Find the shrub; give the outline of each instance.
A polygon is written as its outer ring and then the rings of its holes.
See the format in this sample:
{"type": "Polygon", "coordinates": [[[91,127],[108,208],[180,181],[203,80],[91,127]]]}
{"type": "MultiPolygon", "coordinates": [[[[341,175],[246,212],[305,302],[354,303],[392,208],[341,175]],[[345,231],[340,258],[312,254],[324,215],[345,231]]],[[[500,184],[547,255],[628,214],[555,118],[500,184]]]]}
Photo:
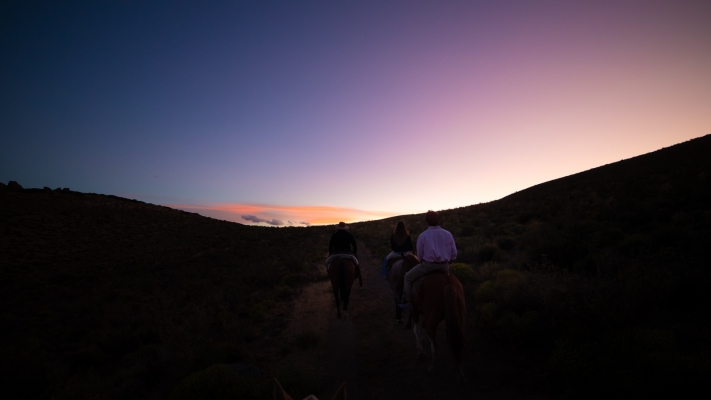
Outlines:
{"type": "Polygon", "coordinates": [[[496,321],[496,332],[498,336],[507,339],[520,347],[539,344],[546,339],[544,335],[543,327],[543,322],[536,311],[529,310],[520,314],[509,310],[496,321]]]}
{"type": "Polygon", "coordinates": [[[512,250],[516,245],[516,241],[513,238],[509,237],[500,237],[496,239],[496,243],[497,245],[501,250],[508,251],[512,250]]]}
{"type": "Polygon", "coordinates": [[[474,233],[474,228],[471,226],[466,226],[461,229],[460,234],[461,237],[469,237],[473,235],[474,233]]]}
{"type": "Polygon", "coordinates": [[[286,285],[280,285],[276,287],[274,294],[275,298],[278,299],[283,300],[292,297],[294,291],[288,286],[286,285]]]}
{"type": "Polygon", "coordinates": [[[478,254],[479,260],[483,262],[490,261],[494,260],[499,250],[495,245],[490,244],[486,244],[479,249],[478,254]]]}
{"type": "Polygon", "coordinates": [[[493,280],[489,280],[481,284],[477,289],[475,293],[475,299],[479,302],[483,303],[496,302],[497,295],[493,280]]]}
{"type": "Polygon", "coordinates": [[[484,304],[480,307],[478,323],[484,327],[491,327],[495,324],[496,318],[498,311],[498,305],[494,302],[489,302],[484,304]]]}
{"type": "Polygon", "coordinates": [[[475,280],[478,282],[484,282],[495,278],[497,273],[503,268],[497,263],[493,262],[488,262],[479,265],[475,270],[474,268],[475,276],[475,280]]]}
{"type": "Polygon", "coordinates": [[[503,292],[505,298],[523,289],[527,286],[526,279],[522,272],[506,269],[498,273],[496,277],[496,287],[498,292],[503,292]]]}
{"type": "Polygon", "coordinates": [[[450,265],[450,271],[459,279],[461,283],[465,284],[474,281],[475,277],[474,271],[470,265],[463,263],[455,263],[450,265]]]}

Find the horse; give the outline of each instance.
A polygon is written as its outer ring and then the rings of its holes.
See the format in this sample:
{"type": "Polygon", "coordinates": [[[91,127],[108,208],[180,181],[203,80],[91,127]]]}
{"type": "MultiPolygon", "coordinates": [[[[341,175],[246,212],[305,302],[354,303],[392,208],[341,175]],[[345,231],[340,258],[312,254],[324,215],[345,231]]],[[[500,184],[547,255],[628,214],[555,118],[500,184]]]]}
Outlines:
{"type": "Polygon", "coordinates": [[[447,341],[453,352],[457,371],[457,381],[464,380],[464,374],[461,363],[463,350],[465,306],[463,286],[454,275],[443,272],[434,272],[424,278],[419,288],[412,296],[412,318],[415,324],[413,329],[417,343],[418,355],[423,356],[421,330],[424,329],[431,342],[432,362],[428,369],[429,374],[435,370],[437,350],[436,334],[439,323],[444,320],[446,332],[447,341]],[[422,327],[418,330],[419,317],[422,316],[422,327]]]}
{"type": "Polygon", "coordinates": [[[333,290],[337,311],[337,315],[339,319],[341,318],[340,303],[343,302],[343,308],[346,319],[348,316],[348,304],[352,286],[355,279],[355,265],[350,258],[336,258],[331,263],[328,273],[333,290]]]}
{"type": "MultiPolygon", "coordinates": [[[[274,379],[275,382],[274,387],[274,400],[293,400],[283,389],[278,381],[279,380],[274,379]]],[[[347,383],[343,382],[331,400],[347,400],[346,385],[347,383]]],[[[319,400],[314,395],[310,395],[302,400],[319,400]]]]}
{"type": "MultiPolygon", "coordinates": [[[[388,271],[387,277],[395,300],[396,319],[398,323],[402,323],[402,308],[398,307],[401,302],[404,286],[404,275],[420,262],[416,256],[412,254],[408,254],[402,259],[395,261],[388,271]]],[[[410,313],[406,326],[409,330],[412,324],[412,313],[410,313]]]]}

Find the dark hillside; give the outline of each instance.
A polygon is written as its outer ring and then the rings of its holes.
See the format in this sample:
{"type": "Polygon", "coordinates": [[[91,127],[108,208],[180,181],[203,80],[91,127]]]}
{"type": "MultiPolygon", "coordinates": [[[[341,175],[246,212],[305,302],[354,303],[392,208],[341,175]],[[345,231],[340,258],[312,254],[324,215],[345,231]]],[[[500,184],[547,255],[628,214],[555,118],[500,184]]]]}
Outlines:
{"type": "Polygon", "coordinates": [[[318,277],[312,263],[323,260],[328,232],[323,228],[293,228],[285,229],[250,227],[117,197],[56,190],[24,189],[2,185],[0,191],[0,379],[4,398],[163,398],[182,378],[217,363],[253,362],[256,356],[244,348],[286,323],[274,315],[299,287],[318,277]]]}
{"type": "MultiPolygon", "coordinates": [[[[470,297],[469,311],[476,324],[476,332],[471,332],[476,354],[486,365],[512,349],[515,356],[506,367],[514,374],[529,374],[545,386],[539,389],[561,394],[594,396],[613,391],[646,394],[667,390],[675,394],[703,380],[711,371],[709,360],[711,329],[711,298],[708,294],[711,278],[708,259],[711,246],[711,134],[681,144],[535,186],[490,203],[442,211],[442,226],[454,233],[459,251],[457,271],[470,297]]],[[[425,228],[423,216],[416,215],[358,224],[356,231],[380,257],[388,251],[388,239],[397,220],[402,218],[415,236],[425,228]]]]}
{"type": "MultiPolygon", "coordinates": [[[[248,364],[267,369],[293,348],[310,347],[314,337],[304,336],[301,344],[284,342],[279,336],[286,325],[290,300],[306,283],[323,278],[321,265],[333,227],[287,228],[250,227],[117,197],[60,190],[23,189],[17,185],[0,185],[0,380],[4,398],[195,398],[192,391],[244,398],[269,398],[269,377],[285,373],[282,383],[304,384],[304,394],[319,384],[298,371],[263,371],[262,378],[248,380],[233,367],[248,364]]],[[[475,369],[469,372],[479,390],[514,390],[522,394],[594,399],[609,394],[642,396],[666,394],[678,396],[706,381],[711,371],[709,359],[711,330],[711,273],[707,259],[711,243],[711,135],[535,186],[494,202],[441,211],[442,226],[454,234],[460,254],[452,269],[466,287],[469,326],[465,358],[475,369]]],[[[423,214],[351,224],[351,231],[378,259],[389,251],[389,237],[398,219],[404,220],[414,239],[425,227],[423,214]]]]}

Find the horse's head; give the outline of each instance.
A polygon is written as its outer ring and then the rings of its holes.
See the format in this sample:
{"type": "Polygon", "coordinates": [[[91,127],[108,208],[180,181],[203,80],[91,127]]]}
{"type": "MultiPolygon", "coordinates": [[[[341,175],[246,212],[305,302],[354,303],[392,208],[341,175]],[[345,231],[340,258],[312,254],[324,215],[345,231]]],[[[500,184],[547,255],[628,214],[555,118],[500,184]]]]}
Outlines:
{"type": "MultiPolygon", "coordinates": [[[[274,400],[293,400],[291,396],[290,396],[284,391],[279,382],[275,378],[274,391],[274,400]]],[[[336,393],[331,400],[347,400],[346,389],[346,383],[344,382],[339,388],[336,393]]],[[[310,395],[302,400],[318,400],[315,396],[310,395]]]]}

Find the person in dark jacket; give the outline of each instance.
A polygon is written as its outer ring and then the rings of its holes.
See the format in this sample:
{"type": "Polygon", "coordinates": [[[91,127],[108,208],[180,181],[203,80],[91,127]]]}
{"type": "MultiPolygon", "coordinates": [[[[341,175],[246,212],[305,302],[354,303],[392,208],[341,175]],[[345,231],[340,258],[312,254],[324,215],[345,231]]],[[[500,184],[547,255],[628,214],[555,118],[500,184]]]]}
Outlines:
{"type": "Polygon", "coordinates": [[[329,243],[329,255],[338,254],[350,254],[357,255],[357,244],[352,234],[348,231],[349,227],[343,222],[338,223],[338,229],[332,236],[329,243]]]}
{"type": "MultiPolygon", "coordinates": [[[[353,256],[355,267],[356,265],[355,275],[359,280],[362,287],[362,279],[359,264],[357,258],[357,244],[352,234],[348,231],[349,227],[343,222],[339,222],[338,229],[331,237],[329,244],[329,261],[332,255],[337,254],[348,254],[353,256]]],[[[326,262],[330,264],[330,261],[326,262]]]]}

